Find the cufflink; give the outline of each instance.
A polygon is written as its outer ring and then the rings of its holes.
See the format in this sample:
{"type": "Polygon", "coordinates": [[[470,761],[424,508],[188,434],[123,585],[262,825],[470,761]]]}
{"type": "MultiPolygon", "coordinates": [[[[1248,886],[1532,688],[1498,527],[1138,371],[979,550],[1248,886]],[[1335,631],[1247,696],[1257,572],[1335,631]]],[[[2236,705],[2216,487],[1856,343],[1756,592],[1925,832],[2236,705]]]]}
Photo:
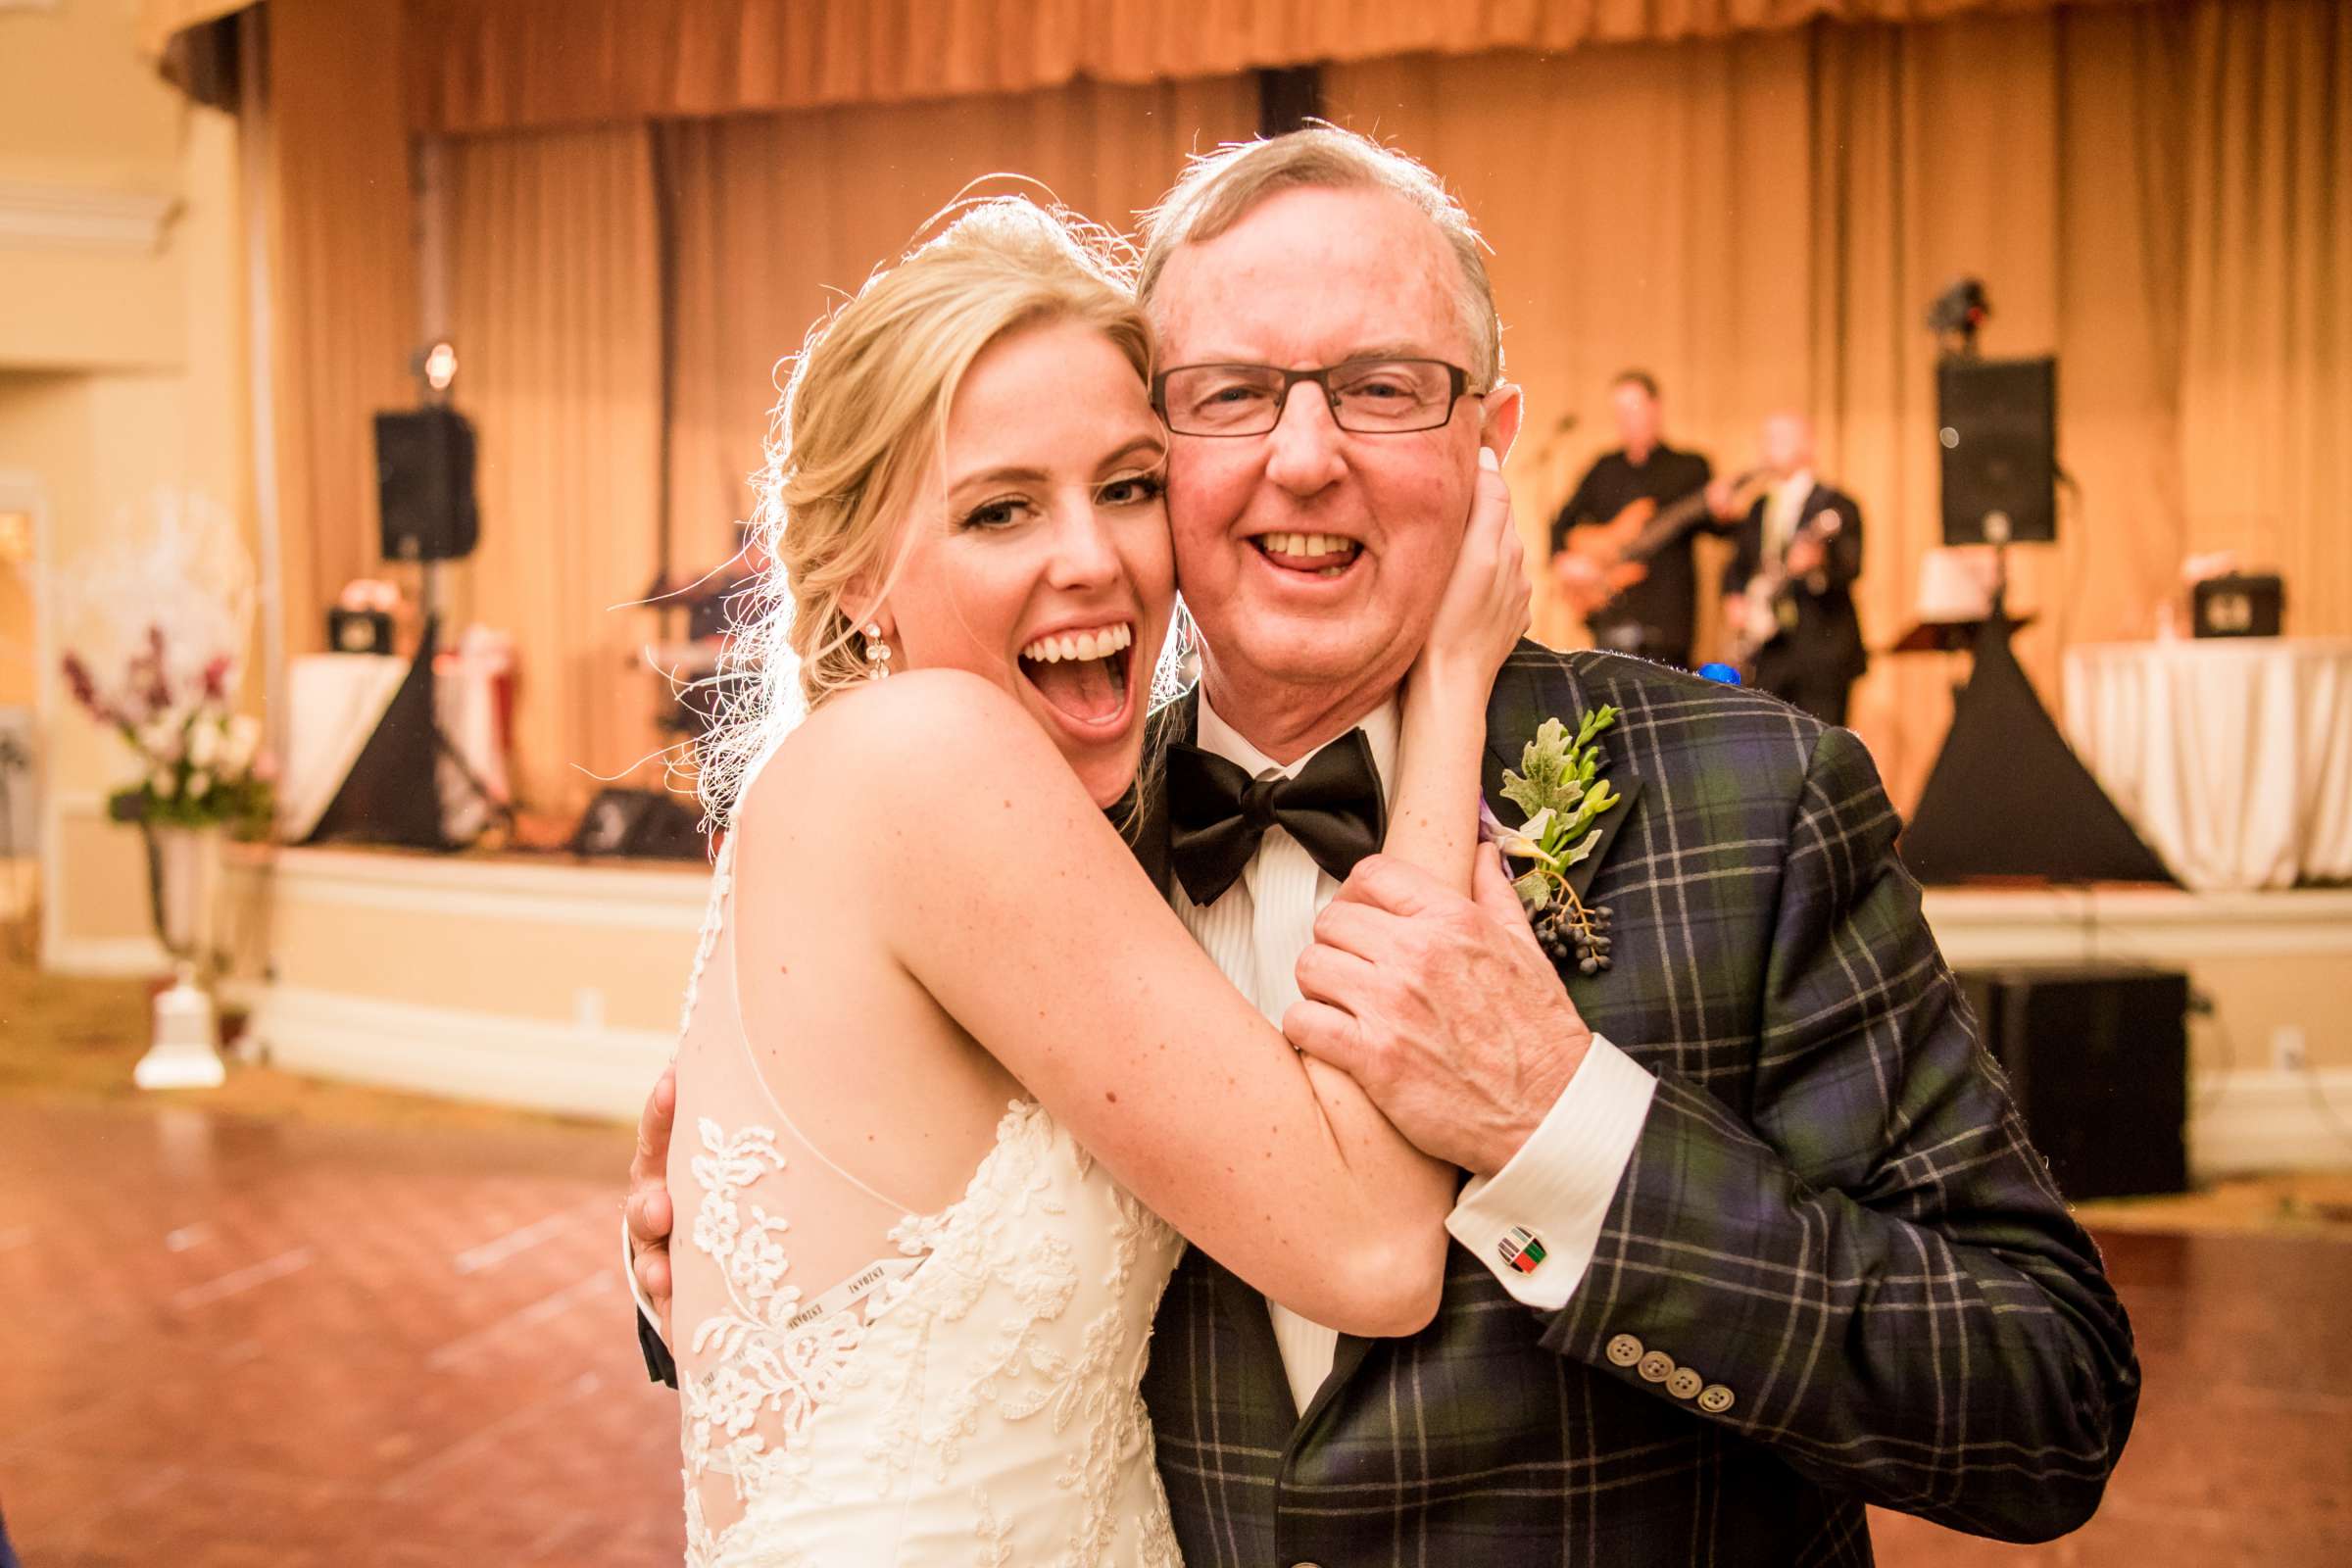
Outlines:
{"type": "Polygon", "coordinates": [[[1546,1256],[1545,1249],[1538,1236],[1523,1227],[1512,1227],[1496,1246],[1503,1262],[1520,1272],[1531,1275],[1546,1256]]]}

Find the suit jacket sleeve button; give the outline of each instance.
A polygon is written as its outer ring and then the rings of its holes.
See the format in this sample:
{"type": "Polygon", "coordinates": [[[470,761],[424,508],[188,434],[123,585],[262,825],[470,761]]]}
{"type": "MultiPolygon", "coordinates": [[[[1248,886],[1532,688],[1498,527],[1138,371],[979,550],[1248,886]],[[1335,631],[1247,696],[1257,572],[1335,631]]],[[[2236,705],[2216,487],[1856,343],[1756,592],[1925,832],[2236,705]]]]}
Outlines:
{"type": "Polygon", "coordinates": [[[1679,1399],[1689,1400],[1693,1398],[1702,1391],[1703,1378],[1690,1367],[1680,1367],[1667,1379],[1666,1388],[1670,1395],[1679,1399]]]}
{"type": "Polygon", "coordinates": [[[1653,1383],[1665,1383],[1676,1370],[1676,1363],[1663,1351],[1651,1350],[1642,1356],[1637,1366],[1638,1373],[1643,1380],[1653,1383]]]}
{"type": "Polygon", "coordinates": [[[1699,1408],[1711,1414],[1720,1414],[1731,1408],[1736,1399],[1732,1391],[1719,1383],[1706,1387],[1698,1393],[1696,1401],[1699,1408]]]}
{"type": "Polygon", "coordinates": [[[1644,1347],[1638,1338],[1630,1334],[1621,1333],[1612,1338],[1608,1343],[1605,1353],[1610,1362],[1621,1367],[1632,1367],[1641,1360],[1644,1352],[1644,1347]]]}

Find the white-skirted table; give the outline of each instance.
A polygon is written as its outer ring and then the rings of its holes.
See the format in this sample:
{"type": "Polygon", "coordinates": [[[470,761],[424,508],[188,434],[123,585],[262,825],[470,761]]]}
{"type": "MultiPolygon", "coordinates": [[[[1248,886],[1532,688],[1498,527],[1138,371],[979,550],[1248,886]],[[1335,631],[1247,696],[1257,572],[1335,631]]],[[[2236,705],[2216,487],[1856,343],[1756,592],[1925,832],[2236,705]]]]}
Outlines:
{"type": "MultiPolygon", "coordinates": [[[[411,668],[408,659],[364,654],[322,654],[298,657],[289,665],[286,752],[278,789],[278,831],[288,843],[307,839],[344,782],[411,668]]],[[[510,798],[504,717],[499,690],[505,667],[493,660],[446,652],[435,659],[435,721],[471,773],[501,803],[510,798]]],[[[435,760],[443,831],[463,843],[480,832],[491,810],[446,755],[435,760]]]]}
{"type": "Polygon", "coordinates": [[[2085,764],[2183,884],[2199,891],[2271,889],[2352,880],[2352,637],[2184,640],[2079,646],[2065,656],[2065,706],[2068,736],[2085,764]]]}

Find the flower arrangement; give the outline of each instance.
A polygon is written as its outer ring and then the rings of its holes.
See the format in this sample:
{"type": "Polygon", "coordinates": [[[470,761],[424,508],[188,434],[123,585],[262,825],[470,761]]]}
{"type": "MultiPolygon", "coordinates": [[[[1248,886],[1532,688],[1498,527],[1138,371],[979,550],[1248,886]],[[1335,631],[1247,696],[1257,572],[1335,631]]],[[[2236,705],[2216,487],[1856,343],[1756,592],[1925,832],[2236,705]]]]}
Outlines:
{"type": "Polygon", "coordinates": [[[163,626],[153,624],[146,639],[124,662],[119,679],[103,685],[78,654],[65,656],[64,676],[76,703],[97,722],[116,731],[140,759],[142,778],[109,795],[109,813],[115,820],[149,826],[199,828],[221,825],[240,838],[265,838],[273,815],[273,760],[260,746],[259,721],[232,711],[228,696],[233,661],[225,652],[206,660],[193,679],[173,676],[173,662],[163,626]]]}

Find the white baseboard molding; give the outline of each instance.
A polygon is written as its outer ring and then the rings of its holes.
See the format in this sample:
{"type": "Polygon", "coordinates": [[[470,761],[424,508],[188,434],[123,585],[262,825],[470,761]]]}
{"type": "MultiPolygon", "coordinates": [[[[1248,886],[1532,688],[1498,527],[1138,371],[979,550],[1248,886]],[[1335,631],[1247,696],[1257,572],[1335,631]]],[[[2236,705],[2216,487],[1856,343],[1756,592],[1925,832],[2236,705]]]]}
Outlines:
{"type": "Polygon", "coordinates": [[[85,938],[51,932],[42,956],[43,968],[60,974],[87,978],[113,978],[167,977],[173,965],[159,942],[149,937],[85,938]]]}
{"type": "Polygon", "coordinates": [[[277,986],[259,995],[251,1033],[275,1066],[321,1077],[463,1100],[635,1122],[652,1082],[670,1058],[673,1043],[667,1032],[599,1027],[482,1013],[277,986]]]}
{"type": "Polygon", "coordinates": [[[2188,1138],[2191,1174],[2198,1180],[2262,1172],[2352,1169],[2352,1069],[2332,1068],[2299,1072],[2256,1070],[2202,1074],[2192,1081],[2188,1138]]]}

